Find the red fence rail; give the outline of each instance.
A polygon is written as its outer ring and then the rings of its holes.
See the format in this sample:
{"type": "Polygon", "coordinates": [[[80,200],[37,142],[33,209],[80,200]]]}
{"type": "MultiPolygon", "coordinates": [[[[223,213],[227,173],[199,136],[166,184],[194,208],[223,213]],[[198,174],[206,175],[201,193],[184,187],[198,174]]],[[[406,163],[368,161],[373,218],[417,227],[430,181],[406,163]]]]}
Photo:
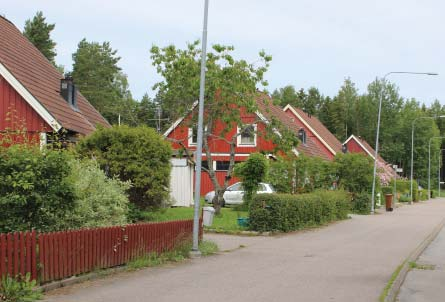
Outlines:
{"type": "MultiPolygon", "coordinates": [[[[193,227],[193,220],[138,224],[90,229],[75,230],[47,233],[23,232],[0,234],[0,276],[7,275],[14,276],[21,274],[31,273],[31,277],[41,283],[62,279],[72,276],[93,271],[93,270],[113,267],[125,264],[134,259],[150,253],[160,253],[172,250],[186,240],[191,239],[193,227]]],[[[200,223],[200,236],[202,236],[202,224],[200,223]]]]}

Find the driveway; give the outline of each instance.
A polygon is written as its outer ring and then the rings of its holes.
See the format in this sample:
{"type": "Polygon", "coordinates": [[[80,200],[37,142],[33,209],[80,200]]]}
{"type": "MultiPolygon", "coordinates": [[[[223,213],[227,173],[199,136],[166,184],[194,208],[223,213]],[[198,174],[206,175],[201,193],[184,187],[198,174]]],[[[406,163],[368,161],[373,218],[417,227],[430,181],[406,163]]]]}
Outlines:
{"type": "Polygon", "coordinates": [[[395,269],[445,217],[445,198],[409,206],[398,207],[394,212],[365,216],[354,216],[350,219],[332,224],[318,229],[271,237],[215,237],[223,235],[210,235],[214,240],[224,242],[225,249],[235,250],[204,258],[190,260],[185,263],[158,268],[151,268],[132,273],[119,274],[104,279],[81,284],[51,292],[46,297],[46,301],[80,301],[84,302],[97,301],[129,301],[133,302],[152,301],[160,302],[169,301],[208,301],[217,302],[240,301],[301,301],[305,302],[316,301],[352,301],[356,302],[377,301],[381,292],[395,269]],[[236,248],[243,244],[245,248],[236,248]]]}

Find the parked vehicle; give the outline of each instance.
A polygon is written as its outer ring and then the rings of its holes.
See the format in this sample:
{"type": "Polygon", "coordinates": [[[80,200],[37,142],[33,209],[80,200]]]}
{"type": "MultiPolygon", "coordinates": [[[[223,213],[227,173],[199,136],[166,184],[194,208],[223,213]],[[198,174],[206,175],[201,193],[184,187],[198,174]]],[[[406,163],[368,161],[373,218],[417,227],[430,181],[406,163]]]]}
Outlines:
{"type": "MultiPolygon", "coordinates": [[[[232,205],[241,204],[243,201],[244,190],[241,182],[238,182],[228,187],[223,196],[224,200],[223,206],[227,204],[228,205],[232,205]]],[[[259,194],[264,193],[274,193],[276,192],[272,185],[267,183],[260,183],[257,193],[259,194]]],[[[210,191],[205,196],[205,200],[207,203],[211,203],[215,195],[215,191],[210,191]]]]}

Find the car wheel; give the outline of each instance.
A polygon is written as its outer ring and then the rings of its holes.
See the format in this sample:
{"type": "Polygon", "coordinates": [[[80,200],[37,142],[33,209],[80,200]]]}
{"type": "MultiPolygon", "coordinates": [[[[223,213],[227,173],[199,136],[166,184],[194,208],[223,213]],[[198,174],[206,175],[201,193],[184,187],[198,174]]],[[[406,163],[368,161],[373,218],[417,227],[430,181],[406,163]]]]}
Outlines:
{"type": "Polygon", "coordinates": [[[223,199],[221,206],[221,207],[225,207],[225,200],[223,199]]]}

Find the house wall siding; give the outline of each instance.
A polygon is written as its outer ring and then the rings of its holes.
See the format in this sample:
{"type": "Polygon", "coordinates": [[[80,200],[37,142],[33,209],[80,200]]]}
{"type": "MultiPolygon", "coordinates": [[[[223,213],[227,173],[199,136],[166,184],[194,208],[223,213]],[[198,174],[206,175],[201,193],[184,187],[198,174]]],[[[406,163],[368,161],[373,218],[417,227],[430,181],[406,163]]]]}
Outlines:
{"type": "Polygon", "coordinates": [[[47,132],[51,130],[51,128],[38,114],[15,90],[5,79],[0,76],[0,131],[3,132],[6,130],[22,130],[26,129],[28,136],[30,136],[38,138],[40,132],[47,132]]]}
{"type": "MultiPolygon", "coordinates": [[[[257,131],[256,146],[237,146],[235,149],[235,162],[245,161],[251,153],[258,152],[272,152],[274,148],[274,144],[269,140],[267,140],[261,135],[265,133],[265,123],[257,122],[257,131]]],[[[213,161],[229,161],[230,145],[222,139],[214,138],[209,138],[208,144],[212,154],[220,154],[212,156],[213,161]]],[[[188,132],[190,117],[186,117],[167,137],[170,139],[181,141],[186,147],[192,151],[196,150],[195,146],[189,146],[188,141],[188,132]]],[[[202,175],[200,195],[203,196],[208,192],[213,190],[213,185],[208,174],[203,171],[202,175]]],[[[218,121],[215,126],[214,134],[220,136],[226,128],[227,130],[227,125],[218,121]]],[[[246,115],[241,117],[244,124],[249,124],[254,123],[257,119],[257,117],[253,115],[246,115]]],[[[227,171],[216,171],[216,176],[220,184],[223,184],[227,171]]],[[[237,131],[236,124],[230,131],[224,135],[226,140],[230,140],[237,131]]],[[[172,142],[173,149],[181,149],[181,144],[172,142]]],[[[234,177],[228,183],[232,184],[240,180],[234,177]]],[[[203,160],[207,160],[205,154],[203,154],[203,160]]]]}
{"type": "Polygon", "coordinates": [[[347,148],[348,152],[353,153],[360,153],[367,154],[367,152],[359,145],[355,139],[350,139],[347,144],[347,148]]]}

